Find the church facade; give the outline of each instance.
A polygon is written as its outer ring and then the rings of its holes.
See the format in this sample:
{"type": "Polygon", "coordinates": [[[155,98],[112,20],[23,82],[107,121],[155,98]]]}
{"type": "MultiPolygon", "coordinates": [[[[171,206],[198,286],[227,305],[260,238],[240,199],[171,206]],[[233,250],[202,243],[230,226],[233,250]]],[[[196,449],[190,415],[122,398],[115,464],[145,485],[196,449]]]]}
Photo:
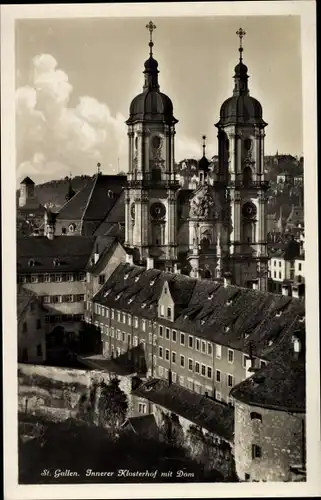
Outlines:
{"type": "Polygon", "coordinates": [[[233,94],[221,106],[219,120],[216,124],[218,143],[218,161],[213,165],[206,157],[205,135],[203,146],[203,156],[198,163],[199,183],[195,190],[181,188],[175,165],[175,126],[178,121],[174,116],[172,100],[160,91],[158,79],[158,62],[154,59],[152,35],[156,27],[151,21],[147,26],[150,33],[150,55],[145,63],[143,92],[132,100],[128,119],[129,163],[125,200],[125,247],[133,251],[137,261],[144,262],[149,266],[172,272],[181,272],[195,277],[211,279],[229,278],[233,284],[246,287],[256,287],[263,291],[267,289],[268,268],[266,211],[268,183],[265,179],[263,166],[265,127],[261,104],[249,95],[247,66],[243,62],[243,52],[242,41],[245,33],[241,28],[237,33],[240,39],[239,61],[235,68],[233,94]]]}

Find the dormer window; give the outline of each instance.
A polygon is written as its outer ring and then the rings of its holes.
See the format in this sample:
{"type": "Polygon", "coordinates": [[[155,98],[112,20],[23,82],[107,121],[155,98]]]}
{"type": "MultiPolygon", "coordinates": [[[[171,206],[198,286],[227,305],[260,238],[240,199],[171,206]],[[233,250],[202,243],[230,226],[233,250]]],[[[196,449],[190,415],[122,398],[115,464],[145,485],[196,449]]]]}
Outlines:
{"type": "Polygon", "coordinates": [[[260,420],[258,421],[262,422],[262,415],[256,412],[251,412],[250,415],[251,420],[260,420]]]}
{"type": "Polygon", "coordinates": [[[140,276],[136,276],[135,278],[135,282],[138,282],[140,278],[140,276]]]}
{"type": "Polygon", "coordinates": [[[115,300],[120,300],[118,299],[122,296],[122,292],[118,294],[117,294],[115,298],[115,300]]]}
{"type": "Polygon", "coordinates": [[[205,319],[202,319],[201,321],[201,325],[204,325],[205,323],[205,319]]]}
{"type": "Polygon", "coordinates": [[[129,275],[127,272],[124,276],[124,280],[127,280],[129,276],[129,275]]]}
{"type": "Polygon", "coordinates": [[[172,311],[170,307],[168,307],[167,310],[167,318],[171,319],[172,313],[172,311]]]}
{"type": "Polygon", "coordinates": [[[229,326],[225,326],[224,331],[227,332],[231,329],[230,328],[229,326]]]}
{"type": "Polygon", "coordinates": [[[72,233],[75,231],[75,224],[70,224],[68,230],[69,228],[69,232],[72,233]]]}
{"type": "Polygon", "coordinates": [[[131,304],[133,302],[134,298],[135,297],[131,297],[128,301],[128,304],[131,304]]]}
{"type": "Polygon", "coordinates": [[[268,343],[268,345],[269,347],[273,345],[273,340],[269,340],[268,343]]]}
{"type": "Polygon", "coordinates": [[[230,306],[232,303],[232,299],[228,299],[226,303],[227,306],[230,306]]]}
{"type": "Polygon", "coordinates": [[[60,264],[60,259],[59,258],[55,258],[53,261],[53,265],[55,266],[59,266],[60,264]]]}
{"type": "Polygon", "coordinates": [[[108,290],[104,293],[104,297],[106,297],[110,294],[110,290],[108,290]]]}
{"type": "Polygon", "coordinates": [[[209,293],[208,300],[212,300],[213,298],[213,293],[211,293],[210,295],[209,293]]]}
{"type": "Polygon", "coordinates": [[[301,316],[300,318],[299,316],[299,322],[301,323],[305,322],[305,316],[301,316]]]}
{"type": "Polygon", "coordinates": [[[28,266],[32,267],[35,266],[35,260],[33,259],[29,259],[28,264],[28,266]]]}
{"type": "Polygon", "coordinates": [[[141,307],[141,308],[145,309],[143,308],[146,308],[146,305],[148,304],[144,303],[143,303],[141,307]]]}
{"type": "Polygon", "coordinates": [[[155,284],[155,280],[151,280],[150,282],[150,286],[153,286],[155,284]]]}
{"type": "Polygon", "coordinates": [[[282,311],[278,311],[275,316],[276,317],[280,317],[282,315],[282,311]]]}

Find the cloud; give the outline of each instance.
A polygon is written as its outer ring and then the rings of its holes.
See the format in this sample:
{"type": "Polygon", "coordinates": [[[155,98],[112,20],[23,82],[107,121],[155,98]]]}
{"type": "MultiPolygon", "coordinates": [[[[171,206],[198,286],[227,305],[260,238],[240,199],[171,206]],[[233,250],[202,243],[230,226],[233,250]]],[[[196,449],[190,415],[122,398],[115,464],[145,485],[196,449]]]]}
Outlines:
{"type": "MultiPolygon", "coordinates": [[[[203,154],[202,145],[202,141],[198,142],[185,136],[179,136],[177,133],[176,137],[175,148],[175,157],[176,163],[185,159],[197,159],[197,160],[201,158],[203,154]]],[[[217,149],[215,145],[211,143],[206,143],[206,154],[209,160],[215,153],[216,149],[217,149]]]]}
{"type": "Polygon", "coordinates": [[[75,107],[68,106],[73,89],[66,73],[58,67],[58,63],[52,55],[42,54],[33,58],[32,63],[31,80],[28,85],[18,88],[16,92],[17,156],[19,161],[18,176],[33,175],[36,181],[68,175],[71,170],[73,175],[95,172],[98,160],[102,165],[104,172],[111,163],[117,164],[117,158],[122,157],[122,164],[127,160],[127,150],[125,146],[127,139],[125,117],[118,113],[114,117],[106,104],[100,102],[93,97],[81,96],[75,107]],[[36,161],[41,157],[42,161],[36,161]]]}
{"type": "MultiPolygon", "coordinates": [[[[100,161],[103,173],[116,173],[119,164],[121,170],[128,171],[127,127],[125,123],[126,119],[120,112],[113,116],[107,104],[89,96],[80,96],[74,107],[70,106],[73,88],[65,71],[61,70],[55,58],[49,54],[41,54],[33,57],[29,84],[16,90],[16,120],[18,172],[19,179],[28,174],[37,182],[63,177],[72,172],[73,175],[95,173],[96,165],[100,161]]],[[[201,144],[186,137],[176,134],[176,162],[188,158],[200,158],[202,151],[201,144]]],[[[207,151],[211,152],[213,147],[209,144],[207,151]]]]}

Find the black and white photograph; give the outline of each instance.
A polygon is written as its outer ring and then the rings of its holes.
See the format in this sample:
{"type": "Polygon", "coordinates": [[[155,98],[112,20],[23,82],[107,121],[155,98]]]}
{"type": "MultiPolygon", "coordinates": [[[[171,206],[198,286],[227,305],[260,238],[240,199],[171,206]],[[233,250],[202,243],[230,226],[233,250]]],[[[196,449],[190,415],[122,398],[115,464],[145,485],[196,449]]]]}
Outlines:
{"type": "Polygon", "coordinates": [[[149,497],[213,496],[213,489],[230,487],[229,496],[241,496],[253,486],[256,496],[264,496],[275,482],[276,491],[307,495],[309,485],[317,495],[316,469],[321,465],[316,445],[320,433],[318,355],[319,331],[318,315],[317,188],[315,70],[315,2],[295,2],[246,2],[190,4],[162,4],[89,4],[23,6],[21,11],[9,5],[2,8],[2,65],[2,98],[3,143],[2,198],[6,199],[3,223],[3,284],[11,282],[4,307],[4,357],[13,380],[5,421],[13,440],[10,462],[16,460],[8,500],[46,498],[115,498],[115,488],[127,486],[127,498],[135,498],[135,487],[149,487],[149,497]],[[94,489],[81,491],[83,485],[107,486],[96,495],[94,489]],[[163,485],[181,485],[179,490],[162,490],[163,485]]]}

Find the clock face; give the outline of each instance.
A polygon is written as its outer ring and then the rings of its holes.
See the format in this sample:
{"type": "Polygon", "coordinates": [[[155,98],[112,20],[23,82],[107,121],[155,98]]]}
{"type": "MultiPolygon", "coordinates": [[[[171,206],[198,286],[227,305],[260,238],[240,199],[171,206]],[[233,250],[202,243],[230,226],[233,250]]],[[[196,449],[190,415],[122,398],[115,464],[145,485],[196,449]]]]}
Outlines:
{"type": "Polygon", "coordinates": [[[246,218],[251,219],[255,217],[257,213],[257,209],[254,203],[251,202],[247,202],[243,205],[242,210],[243,216],[246,218]]]}
{"type": "Polygon", "coordinates": [[[131,215],[132,219],[135,219],[135,203],[132,203],[131,208],[131,215]]]}
{"type": "Polygon", "coordinates": [[[155,219],[160,219],[164,217],[166,213],[166,209],[164,205],[162,203],[158,202],[157,202],[153,204],[152,205],[150,208],[150,212],[151,216],[155,219]]]}

